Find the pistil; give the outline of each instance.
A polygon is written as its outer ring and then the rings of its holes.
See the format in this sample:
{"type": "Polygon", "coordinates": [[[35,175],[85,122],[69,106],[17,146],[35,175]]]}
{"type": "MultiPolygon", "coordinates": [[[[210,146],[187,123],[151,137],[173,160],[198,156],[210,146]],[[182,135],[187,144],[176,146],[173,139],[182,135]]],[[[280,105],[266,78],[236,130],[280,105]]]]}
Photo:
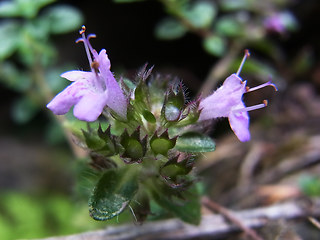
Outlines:
{"type": "Polygon", "coordinates": [[[245,53],[243,58],[237,71],[236,75],[239,76],[240,73],[245,62],[248,56],[249,57],[250,57],[250,53],[248,49],[245,49],[245,53]]]}

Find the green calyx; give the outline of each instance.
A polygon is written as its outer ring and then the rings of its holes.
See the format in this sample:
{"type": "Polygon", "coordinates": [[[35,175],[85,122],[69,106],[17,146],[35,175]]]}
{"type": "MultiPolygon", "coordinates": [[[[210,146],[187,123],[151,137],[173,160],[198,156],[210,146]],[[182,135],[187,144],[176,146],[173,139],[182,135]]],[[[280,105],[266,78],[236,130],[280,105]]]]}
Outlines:
{"type": "Polygon", "coordinates": [[[186,222],[193,224],[198,224],[200,220],[200,207],[199,194],[196,188],[196,177],[191,173],[197,154],[215,150],[215,145],[211,138],[199,132],[198,120],[200,113],[199,107],[200,99],[187,103],[184,88],[180,81],[159,75],[151,76],[151,69],[147,70],[145,65],[138,74],[135,80],[122,79],[120,85],[129,101],[126,121],[107,111],[103,113],[108,125],[103,129],[101,125],[82,130],[82,138],[90,151],[90,166],[97,170],[96,184],[89,201],[89,210],[92,217],[97,220],[107,220],[117,216],[128,208],[134,213],[138,222],[153,217],[154,213],[166,216],[175,216],[186,222]]]}
{"type": "Polygon", "coordinates": [[[118,153],[118,149],[116,143],[115,137],[111,134],[111,128],[110,124],[109,127],[104,131],[103,132],[102,128],[100,124],[99,127],[97,131],[95,132],[91,129],[87,130],[89,131],[82,130],[85,141],[88,148],[92,151],[96,153],[98,153],[104,156],[112,156],[117,154],[118,153]]]}
{"type": "Polygon", "coordinates": [[[123,158],[126,163],[133,163],[137,162],[140,163],[145,155],[147,150],[147,135],[142,139],[140,139],[140,127],[138,127],[130,136],[127,131],[127,130],[124,131],[120,138],[120,143],[124,149],[124,151],[122,155],[121,154],[121,158],[123,158]]]}
{"type": "Polygon", "coordinates": [[[167,130],[162,133],[162,134],[158,136],[156,131],[155,133],[150,140],[150,145],[151,149],[155,155],[160,154],[164,156],[167,156],[170,149],[174,148],[175,145],[178,137],[177,136],[173,138],[169,138],[168,129],[167,130]]]}

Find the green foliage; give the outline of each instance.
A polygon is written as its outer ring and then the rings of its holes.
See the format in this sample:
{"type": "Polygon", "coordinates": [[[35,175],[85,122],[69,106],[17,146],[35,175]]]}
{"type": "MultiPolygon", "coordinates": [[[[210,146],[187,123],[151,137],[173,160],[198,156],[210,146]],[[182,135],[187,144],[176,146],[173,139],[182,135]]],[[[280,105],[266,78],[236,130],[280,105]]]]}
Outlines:
{"type": "Polygon", "coordinates": [[[221,17],[216,23],[215,28],[218,34],[223,35],[221,36],[235,37],[239,37],[244,35],[245,31],[243,24],[242,24],[233,16],[228,16],[224,17],[221,17]]]}
{"type": "Polygon", "coordinates": [[[299,183],[300,187],[302,190],[306,195],[311,197],[320,196],[320,179],[319,177],[311,176],[303,176],[299,179],[299,183]]]}
{"type": "Polygon", "coordinates": [[[211,152],[215,150],[215,144],[213,140],[209,137],[196,132],[187,132],[179,137],[176,144],[176,149],[183,152],[197,153],[202,152],[211,152]]]}
{"type": "MultiPolygon", "coordinates": [[[[183,221],[192,224],[197,225],[200,223],[201,215],[201,206],[199,198],[199,194],[196,188],[194,186],[188,190],[183,192],[181,197],[173,196],[171,194],[167,194],[165,189],[158,188],[151,191],[152,196],[155,202],[162,208],[179,218],[183,221]]],[[[158,208],[160,211],[162,210],[158,208]]]]}
{"type": "Polygon", "coordinates": [[[56,195],[38,196],[28,195],[21,193],[8,193],[2,192],[0,199],[0,239],[6,240],[17,239],[28,239],[48,237],[54,235],[64,235],[78,233],[83,231],[96,229],[102,227],[102,225],[96,222],[92,221],[87,212],[87,208],[86,204],[79,202],[74,202],[66,196],[60,195],[56,195]]]}
{"type": "Polygon", "coordinates": [[[202,1],[197,1],[192,4],[188,5],[187,7],[183,8],[180,14],[185,18],[186,18],[189,23],[192,24],[193,27],[198,28],[206,28],[210,27],[217,13],[216,6],[212,3],[214,2],[202,1]]]}
{"type": "Polygon", "coordinates": [[[225,53],[226,49],[226,45],[225,40],[221,37],[214,35],[213,35],[204,39],[203,42],[204,49],[209,53],[216,56],[221,56],[225,53]]]}
{"type": "Polygon", "coordinates": [[[5,21],[0,24],[0,32],[5,33],[4,35],[3,33],[0,39],[0,61],[10,56],[17,48],[19,44],[21,34],[19,30],[19,25],[17,22],[13,21],[5,21]]]}
{"type": "Polygon", "coordinates": [[[8,0],[0,3],[0,17],[17,17],[30,18],[34,18],[37,14],[40,9],[45,6],[55,1],[56,0],[36,0],[38,1],[30,0],[18,0],[8,1],[8,0]]]}
{"type": "Polygon", "coordinates": [[[90,214],[94,219],[99,220],[107,220],[112,218],[120,214],[129,204],[135,195],[138,189],[137,172],[130,172],[129,167],[125,167],[121,169],[111,169],[105,172],[97,184],[89,200],[89,210],[90,214]]]}
{"type": "MultiPolygon", "coordinates": [[[[129,207],[139,221],[143,221],[150,213],[150,202],[156,202],[163,211],[169,211],[184,221],[194,224],[198,224],[200,217],[200,206],[198,194],[192,190],[195,179],[191,174],[196,153],[212,151],[216,148],[213,142],[208,136],[192,133],[183,134],[182,127],[194,124],[198,125],[197,120],[199,116],[199,101],[186,104],[185,92],[181,83],[164,79],[160,76],[156,77],[150,76],[152,68],[147,71],[145,65],[133,81],[126,79],[123,83],[127,96],[133,96],[128,107],[128,121],[106,114],[106,122],[109,126],[104,132],[101,127],[91,125],[82,131],[83,136],[78,139],[85,142],[91,154],[91,160],[90,165],[95,168],[94,179],[99,178],[89,200],[90,215],[97,220],[109,220],[119,215],[129,207]],[[109,149],[117,149],[114,151],[103,151],[110,145],[109,149]],[[177,112],[170,112],[170,107],[174,107],[177,112]],[[176,144],[181,137],[180,145],[176,144]]],[[[86,127],[78,125],[83,129],[86,127]]]]}
{"type": "Polygon", "coordinates": [[[23,96],[15,101],[11,110],[11,114],[14,121],[21,124],[26,123],[32,119],[36,114],[39,110],[39,104],[29,97],[27,97],[23,96]]]}
{"type": "Polygon", "coordinates": [[[69,32],[74,30],[80,26],[83,22],[83,17],[80,11],[75,8],[71,6],[65,5],[58,5],[47,9],[47,10],[44,14],[41,19],[41,21],[44,21],[49,31],[54,34],[61,34],[69,32]]]}
{"type": "Polygon", "coordinates": [[[155,36],[160,39],[165,40],[172,40],[180,38],[184,36],[187,32],[188,31],[186,27],[181,23],[177,20],[173,18],[169,17],[167,17],[159,22],[155,29],[155,36]]]}

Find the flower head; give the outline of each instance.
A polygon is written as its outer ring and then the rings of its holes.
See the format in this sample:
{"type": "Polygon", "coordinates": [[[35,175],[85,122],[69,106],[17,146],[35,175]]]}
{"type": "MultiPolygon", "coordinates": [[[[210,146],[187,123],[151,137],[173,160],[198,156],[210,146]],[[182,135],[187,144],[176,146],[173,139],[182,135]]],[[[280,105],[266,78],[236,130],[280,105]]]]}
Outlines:
{"type": "Polygon", "coordinates": [[[246,107],[242,100],[243,94],[249,92],[268,86],[272,86],[277,90],[275,85],[270,82],[261,85],[253,88],[246,87],[246,81],[242,81],[242,80],[239,76],[242,67],[246,59],[249,55],[248,50],[246,53],[239,68],[237,73],[231,75],[224,81],[223,85],[214,92],[209,96],[201,101],[199,106],[201,110],[199,121],[200,121],[222,117],[228,117],[230,125],[232,129],[240,141],[246,141],[250,140],[249,123],[249,118],[248,111],[249,111],[265,107],[267,103],[266,99],[263,103],[250,107],[246,107]]]}
{"type": "Polygon", "coordinates": [[[60,76],[74,82],[66,88],[48,103],[47,107],[56,115],[62,115],[67,113],[74,104],[73,114],[80,120],[89,121],[95,121],[100,115],[106,106],[113,110],[117,114],[124,119],[126,119],[127,109],[127,100],[115,78],[110,70],[111,65],[105,49],[102,49],[99,54],[92,47],[89,41],[90,38],[95,37],[94,35],[85,36],[85,27],[83,26],[79,33],[83,36],[76,42],[82,41],[84,44],[91,69],[91,71],[80,71],[76,70],[65,72],[60,76]],[[91,53],[94,59],[92,61],[91,53]]]}

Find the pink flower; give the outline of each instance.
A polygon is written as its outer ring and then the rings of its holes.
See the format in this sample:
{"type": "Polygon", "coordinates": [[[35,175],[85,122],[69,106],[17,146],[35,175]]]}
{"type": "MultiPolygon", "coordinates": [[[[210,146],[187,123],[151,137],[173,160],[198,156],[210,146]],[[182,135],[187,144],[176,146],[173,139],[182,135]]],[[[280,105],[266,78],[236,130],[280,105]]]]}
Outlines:
{"type": "Polygon", "coordinates": [[[246,85],[246,81],[242,81],[242,80],[239,76],[239,74],[247,56],[249,56],[249,52],[247,50],[245,55],[237,73],[231,75],[224,81],[223,85],[214,92],[209,96],[202,100],[199,105],[201,110],[199,121],[217,118],[222,117],[228,117],[230,125],[235,134],[240,141],[250,141],[249,122],[249,118],[248,111],[249,111],[265,107],[267,103],[266,99],[263,103],[249,107],[246,107],[242,100],[243,93],[248,93],[267,86],[272,86],[277,90],[275,85],[270,82],[261,85],[253,88],[248,88],[246,85]]]}
{"type": "Polygon", "coordinates": [[[297,23],[295,18],[290,12],[286,11],[282,12],[277,12],[273,13],[265,18],[263,22],[264,27],[269,31],[271,32],[275,32],[280,34],[284,34],[288,30],[293,30],[297,28],[297,23]]]}
{"type": "Polygon", "coordinates": [[[47,107],[56,115],[62,115],[67,113],[74,104],[73,114],[80,120],[91,122],[96,120],[101,114],[104,108],[107,106],[123,119],[126,119],[127,111],[127,100],[115,78],[110,70],[111,65],[105,49],[102,49],[99,54],[94,50],[89,42],[90,37],[91,38],[96,36],[94,35],[85,36],[85,27],[83,26],[79,33],[83,36],[76,42],[82,41],[84,44],[90,65],[92,71],[80,71],[76,70],[65,72],[60,76],[74,82],[66,88],[48,103],[47,107]],[[94,59],[92,62],[91,53],[94,59]]]}

